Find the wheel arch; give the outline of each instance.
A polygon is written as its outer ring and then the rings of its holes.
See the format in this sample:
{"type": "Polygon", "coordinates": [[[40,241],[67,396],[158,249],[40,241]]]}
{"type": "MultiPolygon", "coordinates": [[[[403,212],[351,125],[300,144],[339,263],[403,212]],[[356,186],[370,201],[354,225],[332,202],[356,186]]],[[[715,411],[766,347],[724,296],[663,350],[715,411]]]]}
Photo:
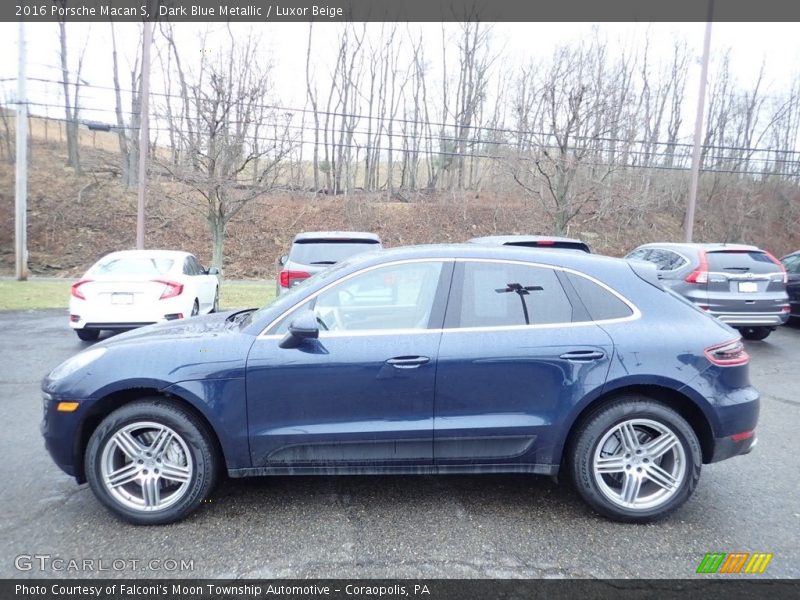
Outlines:
{"type": "Polygon", "coordinates": [[[162,398],[180,406],[197,417],[206,429],[211,438],[214,449],[220,459],[220,470],[224,470],[227,463],[225,454],[217,432],[205,414],[189,400],[174,393],[148,387],[136,387],[114,391],[94,402],[81,422],[75,440],[74,454],[75,478],[80,483],[84,483],[86,479],[84,464],[84,459],[90,438],[96,429],[105,418],[114,411],[135,401],[147,398],[162,398]]]}
{"type": "Polygon", "coordinates": [[[575,414],[569,423],[563,445],[560,450],[560,465],[568,458],[568,450],[573,443],[576,432],[589,415],[600,407],[624,396],[637,395],[646,397],[663,403],[676,411],[687,421],[694,431],[700,443],[702,454],[703,464],[710,462],[714,452],[714,435],[712,425],[702,408],[688,395],[676,389],[661,385],[653,384],[633,384],[623,386],[607,391],[588,403],[579,411],[575,414]]]}

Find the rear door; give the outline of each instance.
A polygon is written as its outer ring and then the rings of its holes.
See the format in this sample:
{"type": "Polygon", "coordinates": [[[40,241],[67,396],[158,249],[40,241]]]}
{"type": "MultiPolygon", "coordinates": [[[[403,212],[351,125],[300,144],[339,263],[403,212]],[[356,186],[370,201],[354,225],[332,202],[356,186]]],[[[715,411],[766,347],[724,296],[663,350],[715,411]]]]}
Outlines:
{"type": "Polygon", "coordinates": [[[787,293],[789,297],[789,301],[791,306],[791,314],[795,316],[800,315],[800,254],[796,254],[781,259],[787,272],[787,293]]]}
{"type": "Polygon", "coordinates": [[[457,262],[440,348],[437,373],[434,427],[434,460],[440,470],[468,470],[472,464],[499,465],[518,464],[529,470],[532,465],[549,465],[558,424],[575,403],[604,385],[613,351],[612,341],[602,328],[594,324],[564,273],[545,266],[509,261],[471,260],[457,262]]]}
{"type": "Polygon", "coordinates": [[[708,271],[707,291],[709,308],[716,313],[770,313],[779,312],[786,301],[784,277],[781,267],[765,252],[757,250],[730,250],[707,251],[708,271]]]}

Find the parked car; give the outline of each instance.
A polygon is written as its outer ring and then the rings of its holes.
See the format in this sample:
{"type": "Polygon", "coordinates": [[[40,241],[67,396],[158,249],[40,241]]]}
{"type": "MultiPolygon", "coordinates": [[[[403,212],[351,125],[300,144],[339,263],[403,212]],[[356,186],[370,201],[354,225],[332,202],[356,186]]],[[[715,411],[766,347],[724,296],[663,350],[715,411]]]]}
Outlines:
{"type": "Polygon", "coordinates": [[[780,259],[787,273],[787,293],[789,298],[790,310],[790,316],[793,318],[800,318],[800,251],[796,251],[780,259]]]}
{"type": "Polygon", "coordinates": [[[583,498],[599,513],[623,521],[646,521],[667,515],[685,502],[696,488],[702,465],[746,453],[754,446],[760,396],[748,381],[748,357],[736,332],[661,286],[651,265],[586,254],[464,244],[393,249],[359,255],[314,276],[261,309],[232,312],[151,326],[108,339],[60,364],[44,380],[44,439],[56,464],[79,482],[87,481],[100,502],[121,518],[137,524],[169,523],[199,508],[225,469],[228,475],[519,473],[570,476],[583,498]]]}
{"type": "Polygon", "coordinates": [[[185,252],[157,250],[134,250],[116,252],[106,255],[91,267],[71,288],[69,325],[82,341],[96,340],[102,330],[121,330],[203,314],[217,312],[219,305],[219,292],[218,269],[205,269],[195,256],[185,252]]]}
{"type": "Polygon", "coordinates": [[[488,245],[493,245],[514,246],[534,248],[548,248],[578,250],[588,253],[591,253],[590,247],[583,241],[576,239],[562,237],[531,235],[498,235],[472,238],[467,242],[488,245]]]}
{"type": "Polygon", "coordinates": [[[289,254],[281,257],[278,261],[280,269],[277,279],[277,293],[282,294],[309,277],[345,259],[362,252],[382,249],[380,237],[374,233],[346,231],[319,231],[301,233],[295,236],[289,254]]]}
{"type": "Polygon", "coordinates": [[[656,263],[658,276],[662,283],[694,303],[700,308],[739,330],[745,339],[762,340],[788,319],[789,307],[786,289],[786,272],[781,262],[769,253],[754,246],[734,244],[653,243],[640,246],[625,257],[656,263]]]}

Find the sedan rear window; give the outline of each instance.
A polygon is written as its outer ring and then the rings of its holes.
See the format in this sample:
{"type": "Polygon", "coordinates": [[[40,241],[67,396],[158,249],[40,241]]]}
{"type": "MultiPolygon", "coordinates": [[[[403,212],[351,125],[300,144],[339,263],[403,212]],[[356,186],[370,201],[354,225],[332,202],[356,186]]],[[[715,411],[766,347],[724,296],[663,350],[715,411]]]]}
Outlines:
{"type": "Polygon", "coordinates": [[[93,268],[91,272],[92,275],[130,275],[159,276],[167,274],[172,268],[174,260],[169,258],[151,257],[127,257],[125,258],[115,258],[102,263],[93,268]]]}
{"type": "Polygon", "coordinates": [[[764,252],[754,250],[752,251],[719,251],[709,252],[707,255],[709,270],[713,272],[732,273],[741,272],[764,273],[773,273],[781,271],[780,267],[764,252]]]}
{"type": "Polygon", "coordinates": [[[317,240],[299,240],[294,243],[290,251],[289,260],[293,262],[308,265],[319,265],[334,264],[359,253],[380,248],[380,244],[377,240],[327,239],[317,240]]]}

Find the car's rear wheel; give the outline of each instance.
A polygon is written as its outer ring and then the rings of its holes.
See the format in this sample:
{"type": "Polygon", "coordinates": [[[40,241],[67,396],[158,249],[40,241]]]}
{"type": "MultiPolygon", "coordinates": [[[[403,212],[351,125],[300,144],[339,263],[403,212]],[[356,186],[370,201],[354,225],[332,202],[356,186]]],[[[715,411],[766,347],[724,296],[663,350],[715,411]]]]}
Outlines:
{"type": "Polygon", "coordinates": [[[199,301],[195,298],[194,303],[191,312],[191,316],[197,316],[199,313],[199,301]]]}
{"type": "Polygon", "coordinates": [[[213,313],[215,313],[219,312],[219,287],[215,288],[215,294],[213,303],[211,311],[213,313]]]}
{"type": "Polygon", "coordinates": [[[742,337],[748,340],[758,341],[766,339],[772,331],[772,329],[768,327],[744,327],[739,329],[742,337]]]}
{"type": "Polygon", "coordinates": [[[696,434],[683,417],[666,405],[644,397],[627,396],[601,407],[580,424],[571,447],[570,458],[572,477],[577,489],[586,502],[600,514],[618,520],[629,522],[645,522],[662,518],[680,507],[692,494],[700,477],[702,454],[696,434]]]}
{"type": "Polygon", "coordinates": [[[85,470],[90,487],[99,500],[116,515],[129,522],[140,525],[164,524],[180,520],[196,509],[213,489],[217,479],[218,460],[211,437],[203,423],[194,415],[175,403],[159,398],[150,398],[125,405],[105,418],[91,436],[85,456],[85,470]]]}
{"type": "Polygon", "coordinates": [[[94,341],[98,339],[101,330],[93,329],[76,329],[75,331],[80,340],[85,341],[94,341]]]}

